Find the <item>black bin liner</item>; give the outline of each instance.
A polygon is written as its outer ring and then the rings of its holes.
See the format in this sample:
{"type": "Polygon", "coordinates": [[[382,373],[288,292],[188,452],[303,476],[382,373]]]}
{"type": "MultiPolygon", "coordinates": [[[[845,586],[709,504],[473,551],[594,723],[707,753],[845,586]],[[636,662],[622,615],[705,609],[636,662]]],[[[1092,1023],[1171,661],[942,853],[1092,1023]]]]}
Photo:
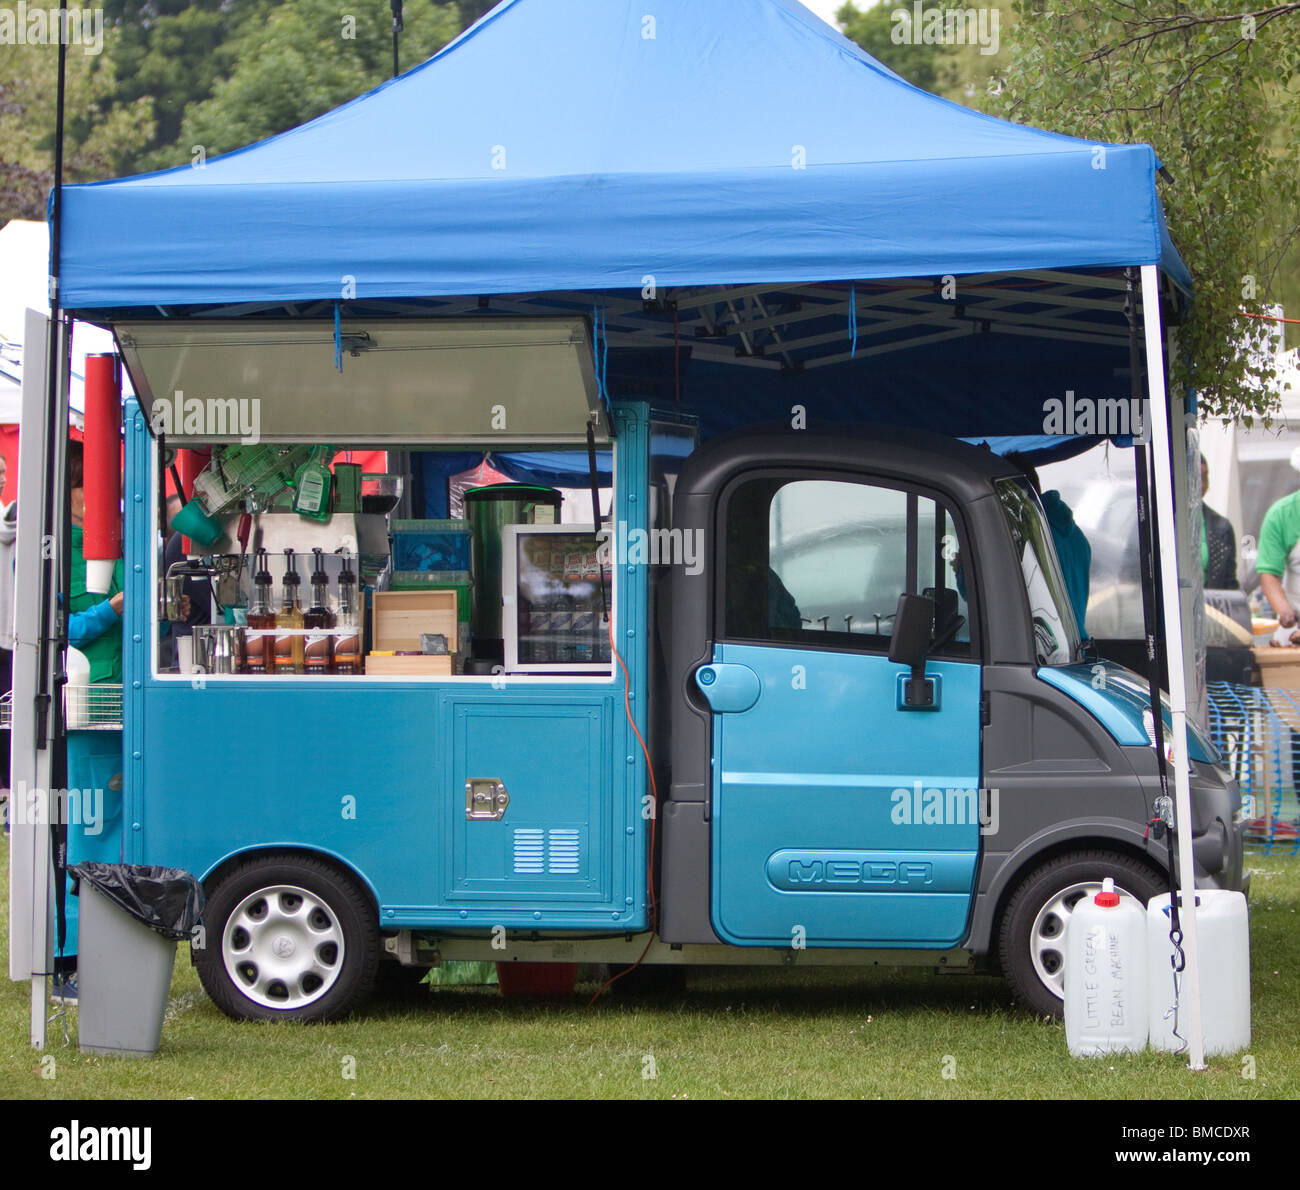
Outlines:
{"type": "MultiPolygon", "coordinates": [[[[197,878],[185,870],[158,866],[114,864],[89,861],[69,867],[68,872],[76,881],[85,880],[100,893],[136,919],[165,937],[178,941],[190,939],[201,919],[205,899],[197,878]]],[[[78,886],[74,885],[74,893],[79,892],[78,886]]]]}

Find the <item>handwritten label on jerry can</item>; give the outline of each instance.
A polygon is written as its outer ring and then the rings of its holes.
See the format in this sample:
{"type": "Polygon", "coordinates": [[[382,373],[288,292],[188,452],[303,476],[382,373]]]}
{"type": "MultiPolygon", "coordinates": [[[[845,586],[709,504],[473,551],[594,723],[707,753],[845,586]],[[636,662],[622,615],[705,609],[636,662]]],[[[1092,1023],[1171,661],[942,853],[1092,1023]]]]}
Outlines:
{"type": "Polygon", "coordinates": [[[1065,1020],[1068,1050],[1075,1057],[1121,1052],[1141,1052],[1147,1047],[1148,1035],[1146,941],[1146,915],[1142,904],[1115,891],[1113,880],[1107,878],[1100,893],[1086,896],[1076,906],[1066,929],[1065,1020]]]}

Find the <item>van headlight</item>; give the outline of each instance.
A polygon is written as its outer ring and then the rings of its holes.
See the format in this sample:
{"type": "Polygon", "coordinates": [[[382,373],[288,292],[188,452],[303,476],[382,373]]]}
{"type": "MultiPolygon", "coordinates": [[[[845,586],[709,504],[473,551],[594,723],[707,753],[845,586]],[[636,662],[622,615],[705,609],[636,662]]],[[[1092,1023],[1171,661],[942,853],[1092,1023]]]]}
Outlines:
{"type": "MultiPolygon", "coordinates": [[[[1173,738],[1171,730],[1161,718],[1161,741],[1167,763],[1173,764],[1173,738]]],[[[1155,721],[1150,707],[1143,709],[1143,727],[1150,746],[1156,748],[1155,721]]]]}

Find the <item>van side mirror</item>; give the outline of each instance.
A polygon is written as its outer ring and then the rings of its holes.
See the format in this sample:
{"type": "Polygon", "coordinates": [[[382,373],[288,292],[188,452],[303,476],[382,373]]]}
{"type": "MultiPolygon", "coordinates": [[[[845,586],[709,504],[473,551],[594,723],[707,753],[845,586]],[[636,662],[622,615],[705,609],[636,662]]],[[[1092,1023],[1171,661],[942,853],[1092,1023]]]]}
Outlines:
{"type": "Polygon", "coordinates": [[[935,705],[935,691],[933,682],[925,678],[925,661],[931,647],[936,609],[935,600],[915,594],[902,594],[898,603],[889,653],[889,661],[910,666],[912,675],[907,682],[903,702],[908,708],[929,709],[935,705]]]}
{"type": "Polygon", "coordinates": [[[932,637],[936,605],[934,600],[921,595],[903,594],[899,600],[894,621],[894,629],[890,643],[889,658],[891,662],[909,665],[915,671],[919,665],[923,670],[925,658],[928,654],[932,637]]]}

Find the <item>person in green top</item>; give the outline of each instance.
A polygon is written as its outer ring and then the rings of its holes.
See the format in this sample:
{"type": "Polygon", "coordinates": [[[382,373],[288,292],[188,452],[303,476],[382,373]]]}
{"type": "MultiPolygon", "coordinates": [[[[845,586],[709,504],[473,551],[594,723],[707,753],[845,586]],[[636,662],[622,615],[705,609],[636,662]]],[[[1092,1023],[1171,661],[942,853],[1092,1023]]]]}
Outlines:
{"type": "MultiPolygon", "coordinates": [[[[117,560],[108,593],[87,592],[83,531],[85,505],[83,444],[74,441],[68,444],[68,476],[71,523],[70,635],[90,663],[89,681],[93,684],[122,684],[123,676],[122,596],[125,574],[122,559],[117,560]]],[[[69,731],[67,739],[68,788],[102,792],[102,819],[93,834],[81,823],[68,823],[68,863],[74,864],[90,860],[121,863],[122,775],[121,731],[69,731]]],[[[66,945],[55,959],[54,999],[72,1003],[77,1000],[76,972],[78,945],[78,898],[70,895],[65,898],[66,945]]]]}
{"type": "MultiPolygon", "coordinates": [[[[1300,605],[1300,492],[1294,492],[1276,501],[1266,512],[1260,532],[1256,566],[1264,595],[1283,627],[1292,628],[1297,624],[1297,609],[1300,605]]],[[[1300,447],[1291,456],[1291,466],[1300,471],[1300,447]]]]}
{"type": "MultiPolygon", "coordinates": [[[[74,613],[87,611],[124,590],[124,565],[120,558],[115,564],[112,583],[107,593],[93,593],[86,590],[86,565],[83,549],[83,522],[85,505],[83,448],[80,442],[69,443],[68,469],[70,491],[71,547],[70,611],[74,613]]],[[[80,650],[90,662],[90,683],[121,684],[123,672],[123,648],[121,615],[97,638],[81,644],[80,650]]]]}

